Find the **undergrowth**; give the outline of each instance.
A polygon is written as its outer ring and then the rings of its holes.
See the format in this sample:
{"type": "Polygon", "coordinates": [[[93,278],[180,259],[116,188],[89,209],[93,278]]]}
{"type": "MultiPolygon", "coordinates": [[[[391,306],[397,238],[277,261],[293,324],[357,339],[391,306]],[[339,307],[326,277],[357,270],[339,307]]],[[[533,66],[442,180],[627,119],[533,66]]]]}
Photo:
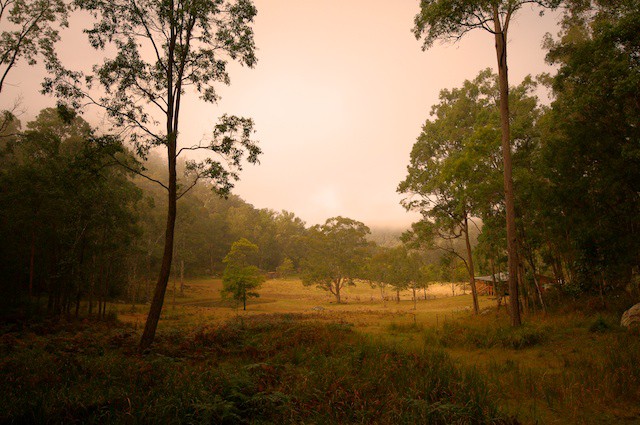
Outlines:
{"type": "Polygon", "coordinates": [[[513,328],[507,325],[501,324],[496,324],[473,326],[468,323],[456,322],[445,322],[441,329],[429,329],[426,333],[426,338],[430,341],[448,347],[488,348],[497,347],[512,349],[521,349],[531,347],[542,343],[547,337],[548,329],[544,327],[529,324],[525,324],[517,328],[513,328]]]}
{"type": "Polygon", "coordinates": [[[458,367],[442,350],[426,349],[419,353],[410,353],[369,339],[356,333],[348,323],[320,323],[287,315],[233,320],[220,325],[200,327],[189,333],[166,331],[160,334],[152,352],[143,356],[136,353],[138,333],[121,325],[66,326],[44,333],[26,329],[7,331],[0,338],[0,369],[4,390],[0,392],[0,423],[210,423],[226,424],[311,423],[377,423],[381,424],[414,423],[448,424],[453,423],[516,423],[498,412],[492,392],[476,370],[458,367]]]}

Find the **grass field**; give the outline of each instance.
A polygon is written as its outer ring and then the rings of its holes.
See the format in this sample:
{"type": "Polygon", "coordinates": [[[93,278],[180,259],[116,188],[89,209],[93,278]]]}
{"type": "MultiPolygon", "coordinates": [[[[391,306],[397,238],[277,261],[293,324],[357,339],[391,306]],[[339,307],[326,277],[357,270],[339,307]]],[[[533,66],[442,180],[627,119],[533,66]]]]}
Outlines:
{"type": "MultiPolygon", "coordinates": [[[[171,284],[166,297],[163,318],[158,327],[190,326],[220,322],[236,316],[245,316],[286,313],[305,314],[322,321],[348,321],[354,325],[356,329],[372,333],[386,333],[390,325],[407,326],[415,323],[424,326],[433,326],[440,325],[470,311],[472,301],[468,291],[465,291],[461,284],[454,287],[456,296],[452,296],[451,284],[437,284],[430,286],[426,292],[419,291],[415,308],[411,291],[400,292],[400,303],[395,300],[395,293],[385,292],[387,301],[383,301],[379,289],[373,288],[364,282],[343,289],[342,304],[336,304],[334,296],[313,286],[304,286],[299,279],[276,279],[265,282],[259,291],[260,297],[249,299],[246,311],[236,307],[232,301],[223,299],[220,293],[222,282],[218,279],[197,279],[187,281],[182,295],[176,290],[175,298],[171,284]]],[[[137,307],[132,310],[130,306],[119,305],[117,309],[119,318],[123,321],[139,325],[143,324],[146,317],[144,308],[137,307]]],[[[480,297],[481,308],[496,304],[487,297],[480,297]]]]}
{"type": "Polygon", "coordinates": [[[414,303],[409,292],[401,293],[401,302],[381,300],[380,291],[362,283],[344,290],[343,304],[336,304],[332,296],[314,287],[304,287],[298,279],[267,281],[259,291],[260,297],[249,301],[246,312],[220,296],[220,279],[187,280],[182,296],[169,290],[152,353],[140,356],[135,349],[146,314],[146,305],[114,304],[119,322],[6,326],[0,337],[0,372],[11,389],[0,394],[0,422],[167,423],[480,423],[603,424],[640,422],[640,335],[618,328],[618,312],[584,310],[570,304],[547,315],[527,315],[523,328],[511,330],[504,308],[497,312],[493,298],[481,297],[482,315],[472,317],[470,294],[451,296],[451,285],[434,285],[414,303]]]}

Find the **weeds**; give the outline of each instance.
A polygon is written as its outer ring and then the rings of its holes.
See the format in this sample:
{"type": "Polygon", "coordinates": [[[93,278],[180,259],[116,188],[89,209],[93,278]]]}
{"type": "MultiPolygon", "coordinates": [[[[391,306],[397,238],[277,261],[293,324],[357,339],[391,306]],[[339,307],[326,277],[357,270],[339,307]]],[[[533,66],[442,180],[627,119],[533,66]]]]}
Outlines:
{"type": "Polygon", "coordinates": [[[290,316],[252,317],[227,322],[215,327],[201,327],[190,332],[162,332],[152,355],[140,356],[130,348],[138,339],[131,329],[121,325],[95,331],[79,324],[41,337],[27,331],[0,338],[0,372],[8,389],[0,393],[0,422],[21,423],[101,423],[142,422],[149,423],[389,423],[506,423],[510,421],[499,413],[489,389],[477,371],[458,368],[443,351],[429,350],[412,354],[368,339],[357,333],[346,323],[324,324],[290,316]]]}
{"type": "Polygon", "coordinates": [[[487,348],[498,347],[510,349],[522,349],[534,346],[542,343],[546,338],[547,330],[543,328],[527,324],[516,328],[509,327],[504,325],[493,325],[478,327],[472,327],[467,324],[458,322],[445,322],[441,330],[428,330],[426,338],[431,342],[436,341],[445,347],[458,347],[487,348]]]}

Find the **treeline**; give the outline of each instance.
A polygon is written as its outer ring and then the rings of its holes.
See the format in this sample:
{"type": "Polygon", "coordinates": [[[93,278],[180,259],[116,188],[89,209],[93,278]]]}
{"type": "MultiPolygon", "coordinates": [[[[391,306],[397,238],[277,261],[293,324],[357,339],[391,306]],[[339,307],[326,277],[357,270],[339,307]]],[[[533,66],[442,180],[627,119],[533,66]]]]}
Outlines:
{"type": "MultiPolygon", "coordinates": [[[[44,110],[23,128],[19,120],[7,116],[0,142],[0,250],[3,259],[0,270],[5,303],[16,306],[27,299],[45,303],[48,313],[78,315],[81,304],[89,314],[106,315],[106,302],[116,299],[137,303],[149,300],[161,261],[167,198],[163,188],[151,180],[163,181],[161,158],[152,158],[144,164],[146,179],[138,175],[141,166],[118,138],[98,135],[86,121],[63,108],[44,110]]],[[[300,266],[301,244],[306,230],[304,222],[292,213],[257,209],[235,196],[221,197],[204,182],[195,186],[179,200],[173,272],[176,276],[221,275],[224,269],[223,261],[233,242],[245,237],[258,245],[257,266],[266,271],[276,271],[283,263],[288,274],[300,266]]]]}
{"type": "MultiPolygon", "coordinates": [[[[635,297],[639,296],[640,235],[638,221],[640,204],[640,9],[637,0],[616,3],[602,2],[573,8],[566,14],[560,39],[546,38],[547,61],[559,68],[555,76],[528,77],[520,84],[511,88],[509,98],[517,234],[518,282],[524,307],[545,308],[545,286],[551,286],[571,295],[595,294],[605,303],[608,294],[626,292],[635,297]],[[551,89],[553,100],[550,106],[541,105],[535,94],[540,83],[551,89]]],[[[443,90],[413,149],[407,176],[397,190],[407,196],[404,206],[422,213],[423,219],[414,225],[406,239],[416,247],[438,247],[454,253],[465,266],[472,285],[478,271],[494,274],[505,271],[507,264],[505,217],[498,78],[488,69],[458,89],[443,90]],[[474,226],[481,225],[477,248],[468,243],[465,250],[452,250],[447,240],[465,241],[474,226]]]]}
{"type": "MultiPolygon", "coordinates": [[[[125,301],[133,304],[149,302],[161,263],[167,198],[163,187],[165,175],[161,158],[152,156],[142,165],[119,138],[99,134],[83,119],[64,107],[46,109],[23,127],[17,118],[8,117],[0,141],[0,252],[4,260],[0,265],[0,277],[5,294],[3,301],[6,306],[39,306],[41,312],[51,314],[106,316],[108,302],[125,301]]],[[[309,227],[291,212],[256,208],[234,195],[222,196],[205,182],[200,182],[179,199],[172,272],[175,291],[182,291],[185,276],[224,276],[234,243],[241,241],[256,247],[249,265],[272,277],[302,276],[304,284],[317,286],[331,293],[341,303],[340,290],[356,282],[379,287],[384,300],[387,291],[412,289],[416,300],[416,291],[437,280],[459,280],[462,273],[451,257],[432,250],[419,252],[400,245],[399,235],[386,231],[372,233],[364,224],[348,218],[333,217],[324,224],[309,227]]],[[[180,173],[188,181],[187,165],[182,163],[180,173]]]]}

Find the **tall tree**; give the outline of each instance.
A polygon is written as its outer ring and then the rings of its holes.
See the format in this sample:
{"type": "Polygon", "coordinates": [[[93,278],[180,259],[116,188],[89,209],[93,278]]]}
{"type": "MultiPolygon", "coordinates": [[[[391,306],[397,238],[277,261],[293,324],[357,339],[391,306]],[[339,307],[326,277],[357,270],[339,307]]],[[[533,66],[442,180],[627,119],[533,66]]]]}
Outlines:
{"type": "Polygon", "coordinates": [[[518,268],[517,237],[515,215],[515,201],[512,174],[511,147],[508,97],[509,99],[509,89],[507,59],[507,36],[513,15],[527,4],[534,4],[544,8],[556,8],[562,0],[437,0],[420,0],[421,11],[415,17],[414,33],[417,39],[424,37],[423,51],[432,46],[435,41],[440,39],[458,41],[467,33],[475,29],[483,29],[494,36],[499,78],[500,96],[500,116],[502,139],[503,170],[506,213],[507,242],[511,315],[512,326],[520,326],[521,320],[518,299],[518,289],[517,278],[518,268]]]}
{"type": "MultiPolygon", "coordinates": [[[[172,263],[177,200],[204,178],[212,180],[214,190],[223,195],[228,193],[237,179],[245,154],[249,163],[256,163],[260,150],[252,139],[253,123],[252,119],[223,115],[207,141],[179,147],[180,113],[184,95],[191,91],[197,91],[203,100],[214,103],[218,98],[215,83],[229,84],[228,61],[233,60],[252,68],[256,62],[252,23],[257,11],[250,0],[227,1],[223,0],[77,0],[76,5],[96,18],[93,27],[86,30],[91,46],[102,51],[108,46],[115,47],[115,56],[94,67],[91,76],[57,67],[54,76],[45,81],[44,90],[70,100],[78,107],[81,101],[102,107],[118,127],[127,131],[139,155],[144,158],[150,149],[159,146],[166,148],[168,177],[154,181],[166,190],[168,199],[164,249],[160,271],[145,327],[140,343],[140,350],[148,348],[153,341],[161,312],[172,263]],[[177,159],[183,152],[201,150],[222,155],[222,160],[207,159],[201,162],[188,161],[187,171],[192,178],[191,183],[177,187],[177,159]]],[[[139,173],[138,167],[122,164],[139,173]]]]}

